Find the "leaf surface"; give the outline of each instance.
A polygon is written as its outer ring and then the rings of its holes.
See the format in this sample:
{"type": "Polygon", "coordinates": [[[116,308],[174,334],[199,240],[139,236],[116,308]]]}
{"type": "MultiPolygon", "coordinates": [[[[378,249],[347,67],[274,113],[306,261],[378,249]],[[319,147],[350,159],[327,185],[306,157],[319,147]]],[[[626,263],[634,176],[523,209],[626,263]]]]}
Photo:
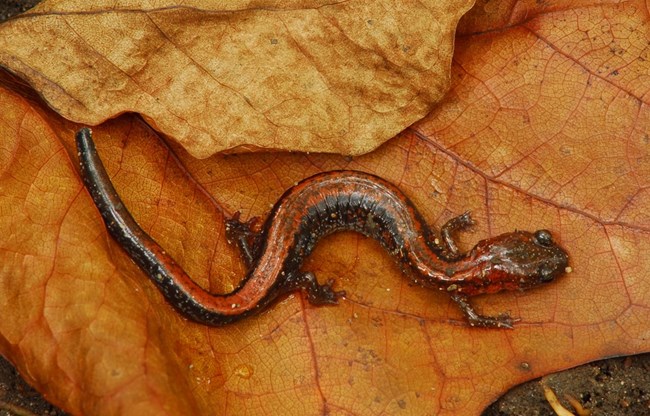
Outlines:
{"type": "Polygon", "coordinates": [[[349,232],[325,239],[304,265],[322,280],[334,277],[349,296],[336,307],[313,308],[299,293],[288,296],[262,314],[226,328],[206,328],[181,319],[108,235],[95,208],[79,180],[73,136],[78,126],[61,119],[38,103],[5,87],[0,90],[0,275],[0,348],[47,397],[75,414],[237,414],[356,415],[397,414],[476,415],[508,387],[528,379],[605,356],[650,351],[650,227],[648,189],[650,174],[648,43],[650,28],[644,3],[548,2],[541,6],[525,2],[491,11],[491,2],[483,2],[462,21],[452,72],[452,90],[428,117],[370,154],[352,158],[325,154],[266,153],[215,156],[196,161],[178,145],[168,145],[135,116],[124,116],[94,128],[98,149],[119,192],[139,223],[204,287],[217,293],[231,290],[245,273],[235,250],[225,242],[223,218],[240,209],[244,217],[263,216],[282,193],[300,179],[328,169],[356,169],[374,173],[396,184],[410,197],[429,223],[437,225],[469,209],[477,222],[474,232],[461,235],[461,246],[467,250],[479,239],[518,229],[549,228],[570,254],[574,272],[541,289],[476,298],[477,307],[485,313],[509,312],[522,320],[513,331],[471,329],[446,295],[411,286],[377,243],[349,232]]]}
{"type": "Polygon", "coordinates": [[[192,154],[202,159],[225,149],[274,149],[359,154],[372,150],[426,114],[448,89],[455,28],[474,0],[453,0],[420,2],[361,0],[330,2],[312,0],[284,2],[272,1],[118,1],[79,2],[71,1],[48,1],[0,27],[0,63],[30,82],[55,110],[66,118],[92,126],[125,112],[138,112],[156,129],[179,142],[192,154]]]}

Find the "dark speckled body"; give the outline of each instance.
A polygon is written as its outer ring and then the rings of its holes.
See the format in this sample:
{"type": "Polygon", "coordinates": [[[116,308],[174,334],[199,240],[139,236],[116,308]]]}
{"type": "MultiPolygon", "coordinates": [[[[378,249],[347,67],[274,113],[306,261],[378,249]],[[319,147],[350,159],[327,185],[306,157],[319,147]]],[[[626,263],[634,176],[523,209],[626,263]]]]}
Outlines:
{"type": "Polygon", "coordinates": [[[299,272],[302,263],[323,236],[339,230],[352,230],[377,240],[399,263],[415,284],[448,292],[459,305],[473,326],[512,327],[510,317],[484,317],[475,313],[467,301],[468,296],[505,290],[524,289],[552,280],[568,268],[568,255],[552,241],[549,231],[541,230],[534,233],[517,231],[479,242],[468,254],[458,253],[451,234],[472,224],[468,213],[449,221],[439,233],[427,227],[421,216],[402,192],[393,185],[373,175],[354,171],[339,171],[322,173],[307,179],[288,190],[277,202],[261,228],[231,220],[228,224],[231,235],[236,237],[250,268],[247,275],[233,292],[226,294],[211,294],[196,284],[164,250],[139,227],[123,204],[113,187],[96,152],[89,129],[82,129],[76,134],[83,180],[102,216],[110,233],[158,287],[169,302],[188,318],[209,325],[223,325],[255,313],[268,305],[282,293],[302,288],[313,304],[336,303],[339,292],[332,291],[330,283],[319,285],[311,274],[299,272]]]}

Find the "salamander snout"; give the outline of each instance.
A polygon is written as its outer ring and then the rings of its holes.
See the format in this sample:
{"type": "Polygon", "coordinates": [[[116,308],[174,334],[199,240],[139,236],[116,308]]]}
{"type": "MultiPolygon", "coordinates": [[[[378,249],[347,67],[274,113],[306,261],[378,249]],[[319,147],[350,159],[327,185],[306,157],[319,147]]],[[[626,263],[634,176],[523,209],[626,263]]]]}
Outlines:
{"type": "Polygon", "coordinates": [[[541,252],[545,255],[540,256],[541,262],[537,270],[537,276],[540,282],[545,283],[552,281],[559,274],[565,271],[568,267],[568,256],[566,252],[554,243],[551,233],[547,230],[544,229],[533,232],[531,240],[535,245],[545,249],[541,252]]]}
{"type": "Polygon", "coordinates": [[[532,235],[526,233],[522,233],[523,241],[520,242],[521,256],[517,256],[523,269],[529,269],[525,273],[527,278],[522,281],[522,287],[533,286],[537,284],[550,282],[560,275],[570,270],[566,251],[556,244],[550,231],[543,229],[535,231],[532,235]]]}
{"type": "Polygon", "coordinates": [[[568,254],[554,242],[551,233],[547,230],[542,229],[533,233],[532,240],[535,244],[546,249],[544,252],[546,259],[543,260],[537,271],[538,280],[542,283],[547,283],[553,281],[556,276],[570,270],[568,263],[568,254]]]}

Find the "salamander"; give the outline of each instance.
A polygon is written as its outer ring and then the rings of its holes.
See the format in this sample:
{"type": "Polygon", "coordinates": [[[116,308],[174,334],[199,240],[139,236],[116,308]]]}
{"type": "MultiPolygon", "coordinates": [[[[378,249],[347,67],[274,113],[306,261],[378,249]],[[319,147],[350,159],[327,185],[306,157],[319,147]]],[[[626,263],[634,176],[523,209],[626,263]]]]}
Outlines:
{"type": "Polygon", "coordinates": [[[77,133],[76,138],[82,179],[110,234],[158,288],[170,304],[186,317],[199,323],[215,326],[225,325],[257,313],[268,306],[281,295],[294,290],[302,290],[312,305],[336,304],[346,293],[333,290],[333,280],[320,284],[312,273],[301,270],[301,265],[322,237],[340,230],[355,231],[378,241],[397,262],[413,284],[447,293],[458,306],[471,326],[505,328],[512,328],[515,320],[505,313],[495,316],[483,316],[474,309],[469,300],[472,296],[508,290],[523,290],[553,281],[562,274],[570,271],[568,253],[554,242],[550,231],[543,229],[533,232],[515,231],[480,241],[469,252],[460,252],[454,235],[474,225],[469,211],[448,221],[438,231],[428,226],[410,200],[394,185],[374,175],[357,171],[335,171],[320,173],[304,180],[286,191],[273,207],[263,223],[256,219],[246,222],[240,221],[238,213],[226,221],[227,238],[239,247],[248,272],[239,285],[230,293],[213,295],[192,280],[168,253],[138,225],[116,192],[97,153],[90,129],[84,128],[77,133]]]}

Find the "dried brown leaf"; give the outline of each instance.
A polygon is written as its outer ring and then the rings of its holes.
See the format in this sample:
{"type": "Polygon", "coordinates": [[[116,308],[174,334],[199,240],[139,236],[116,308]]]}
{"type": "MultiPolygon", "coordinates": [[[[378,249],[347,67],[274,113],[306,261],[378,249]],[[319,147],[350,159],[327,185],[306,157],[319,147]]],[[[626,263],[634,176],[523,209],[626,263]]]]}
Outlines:
{"type": "Polygon", "coordinates": [[[428,113],[449,87],[449,74],[456,24],[474,0],[453,0],[416,2],[392,0],[357,0],[332,3],[312,0],[284,2],[272,1],[106,1],[93,2],[48,1],[0,27],[0,63],[30,82],[56,111],[68,119],[93,126],[124,112],[138,112],[156,129],[180,142],[192,155],[203,159],[220,151],[239,147],[360,154],[370,151],[428,113]]]}

